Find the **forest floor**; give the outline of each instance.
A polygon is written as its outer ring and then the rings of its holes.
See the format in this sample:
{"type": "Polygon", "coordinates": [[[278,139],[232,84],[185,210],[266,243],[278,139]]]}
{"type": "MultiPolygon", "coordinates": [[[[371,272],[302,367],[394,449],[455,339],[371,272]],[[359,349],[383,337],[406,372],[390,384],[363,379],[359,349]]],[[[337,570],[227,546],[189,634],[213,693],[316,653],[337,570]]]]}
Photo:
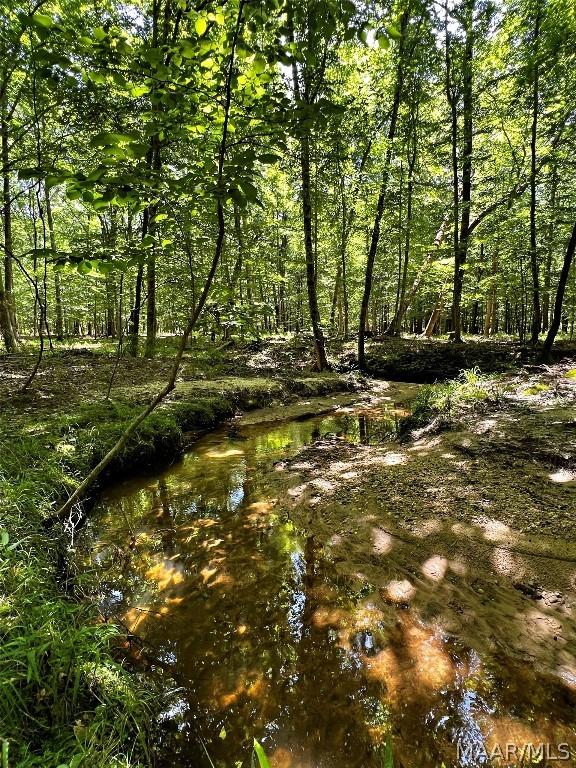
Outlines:
{"type": "MultiPolygon", "coordinates": [[[[392,602],[417,600],[434,588],[433,608],[463,636],[483,614],[481,607],[502,578],[518,585],[505,599],[510,615],[523,615],[521,653],[538,655],[544,637],[559,674],[576,687],[576,668],[562,630],[572,613],[575,598],[576,386],[574,361],[544,366],[530,365],[496,380],[475,375],[465,381],[433,387],[419,402],[403,441],[393,447],[352,445],[330,439],[318,441],[278,469],[288,477],[295,521],[307,529],[340,561],[343,571],[362,574],[372,583],[379,583],[392,602]],[[406,576],[390,580],[379,558],[393,548],[396,572],[406,576]],[[453,582],[465,579],[478,587],[463,590],[453,582]],[[421,561],[415,571],[414,547],[421,561]]],[[[112,628],[99,626],[97,611],[63,596],[59,567],[66,558],[65,543],[44,529],[45,522],[82,476],[100,459],[148,397],[165,383],[170,365],[171,343],[166,342],[155,360],[116,358],[112,348],[80,343],[47,355],[32,386],[22,394],[18,391],[35,362],[33,353],[0,357],[0,501],[4,510],[0,540],[1,615],[4,652],[0,653],[0,686],[7,692],[0,707],[1,736],[11,742],[14,765],[31,766],[68,762],[71,755],[93,756],[105,743],[111,754],[129,740],[136,744],[132,765],[147,764],[145,726],[150,702],[145,683],[116,666],[108,650],[112,628]],[[112,377],[111,398],[105,397],[112,377]]],[[[349,348],[333,349],[332,360],[340,374],[313,374],[310,342],[274,340],[239,346],[198,347],[186,354],[176,393],[142,428],[109,474],[115,476],[177,457],[194,434],[212,427],[240,410],[290,403],[304,416],[309,398],[365,388],[369,383],[345,372],[355,369],[349,348]]],[[[379,374],[397,363],[396,379],[423,381],[457,374],[461,368],[499,370],[524,361],[529,354],[511,344],[466,345],[466,351],[438,342],[413,343],[395,340],[371,343],[368,354],[379,374]]],[[[505,629],[489,626],[489,637],[505,629]]]]}

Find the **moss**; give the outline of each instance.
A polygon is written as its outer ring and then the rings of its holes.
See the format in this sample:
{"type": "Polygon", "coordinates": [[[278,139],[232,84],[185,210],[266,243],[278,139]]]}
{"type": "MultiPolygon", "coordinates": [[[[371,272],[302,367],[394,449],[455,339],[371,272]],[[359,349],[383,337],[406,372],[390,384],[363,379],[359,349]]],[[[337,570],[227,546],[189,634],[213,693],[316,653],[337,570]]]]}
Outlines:
{"type": "Polygon", "coordinates": [[[533,396],[538,395],[550,389],[549,385],[541,383],[537,383],[533,385],[524,389],[522,394],[526,396],[533,396]]]}

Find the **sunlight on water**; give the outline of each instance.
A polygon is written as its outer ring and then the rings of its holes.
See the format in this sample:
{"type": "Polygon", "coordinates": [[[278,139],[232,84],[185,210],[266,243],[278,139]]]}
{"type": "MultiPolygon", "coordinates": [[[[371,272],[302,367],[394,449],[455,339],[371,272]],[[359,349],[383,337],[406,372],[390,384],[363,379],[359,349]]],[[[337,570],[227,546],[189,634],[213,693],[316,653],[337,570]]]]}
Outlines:
{"type": "MultiPolygon", "coordinates": [[[[168,665],[179,686],[175,700],[163,717],[164,737],[161,745],[167,765],[208,765],[198,737],[202,737],[217,768],[247,759],[254,736],[264,744],[273,768],[375,768],[382,765],[382,746],[392,733],[397,763],[425,768],[444,764],[473,768],[491,741],[520,731],[522,712],[531,713],[533,738],[544,732],[531,708],[534,702],[517,693],[513,708],[499,701],[509,682],[495,673],[496,664],[442,633],[436,624],[417,615],[410,605],[422,582],[440,586],[459,571],[453,561],[438,555],[426,559],[415,574],[393,573],[382,589],[375,590],[361,573],[356,580],[342,575],[330,548],[343,545],[343,537],[334,531],[324,546],[306,532],[297,530],[282,511],[282,493],[274,463],[294,456],[300,447],[320,439],[386,443],[396,431],[396,415],[391,403],[372,417],[349,410],[303,421],[220,430],[200,440],[182,462],[156,476],[125,481],[108,492],[89,523],[84,539],[87,566],[97,565],[101,576],[99,600],[105,615],[120,616],[130,629],[142,637],[153,659],[168,665]],[[224,727],[227,739],[217,737],[224,727]]],[[[398,543],[381,527],[370,528],[370,545],[376,558],[392,557],[398,543]]],[[[432,520],[420,533],[424,538],[435,531],[432,520]]],[[[389,450],[390,465],[398,455],[389,450]]],[[[566,680],[573,673],[566,665],[566,680]]]]}

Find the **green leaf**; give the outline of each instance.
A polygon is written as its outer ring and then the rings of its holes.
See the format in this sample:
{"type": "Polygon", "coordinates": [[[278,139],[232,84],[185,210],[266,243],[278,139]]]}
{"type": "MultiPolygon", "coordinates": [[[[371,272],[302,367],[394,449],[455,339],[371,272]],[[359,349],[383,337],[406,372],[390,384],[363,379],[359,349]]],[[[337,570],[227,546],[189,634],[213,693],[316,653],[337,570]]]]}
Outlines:
{"type": "Polygon", "coordinates": [[[35,25],[43,28],[48,29],[54,26],[54,22],[51,16],[39,13],[32,14],[31,20],[35,25]]]}
{"type": "Polygon", "coordinates": [[[199,17],[195,23],[195,30],[199,37],[203,36],[206,31],[208,26],[207,19],[204,17],[199,17]]]}
{"type": "Polygon", "coordinates": [[[149,93],[150,89],[146,86],[142,85],[138,86],[136,86],[131,88],[130,92],[133,97],[139,97],[149,93]]]}
{"type": "Polygon", "coordinates": [[[277,162],[281,159],[280,156],[270,153],[265,153],[257,157],[258,161],[265,164],[273,164],[277,162]]]}
{"type": "Polygon", "coordinates": [[[225,727],[222,727],[222,728],[219,734],[219,738],[223,740],[226,739],[227,734],[226,733],[225,727]]]}
{"type": "Polygon", "coordinates": [[[6,547],[8,545],[9,541],[9,535],[8,531],[4,530],[2,530],[0,534],[0,544],[2,547],[6,547]]]}
{"type": "Polygon", "coordinates": [[[262,74],[266,68],[266,61],[263,56],[257,55],[254,60],[252,66],[253,70],[258,74],[262,74]]]}
{"type": "Polygon", "coordinates": [[[389,25],[386,27],[386,31],[389,37],[393,38],[393,39],[397,40],[401,39],[402,35],[400,31],[393,25],[389,25]]]}
{"type": "Polygon", "coordinates": [[[255,738],[254,741],[253,748],[257,758],[258,762],[259,768],[270,768],[270,764],[262,747],[255,738]]]}
{"type": "Polygon", "coordinates": [[[390,45],[390,43],[389,38],[385,35],[380,35],[377,39],[378,44],[380,48],[385,49],[389,49],[390,45]]]}
{"type": "Polygon", "coordinates": [[[132,142],[136,139],[135,134],[123,134],[115,132],[101,132],[91,139],[90,146],[95,147],[111,147],[132,142]]]}

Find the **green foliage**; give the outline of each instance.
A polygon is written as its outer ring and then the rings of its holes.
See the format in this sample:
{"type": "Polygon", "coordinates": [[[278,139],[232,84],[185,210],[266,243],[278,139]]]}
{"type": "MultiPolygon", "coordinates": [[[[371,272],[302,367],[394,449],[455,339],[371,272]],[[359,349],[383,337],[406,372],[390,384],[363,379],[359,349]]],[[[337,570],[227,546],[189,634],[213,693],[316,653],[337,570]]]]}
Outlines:
{"type": "Polygon", "coordinates": [[[256,739],[254,739],[252,764],[253,768],[256,768],[256,764],[260,768],[270,768],[270,764],[262,747],[256,739]]]}
{"type": "Polygon", "coordinates": [[[0,718],[5,764],[25,768],[35,766],[78,765],[85,759],[100,767],[124,764],[122,756],[128,743],[133,744],[130,767],[148,764],[146,723],[149,719],[152,691],[115,660],[111,652],[112,645],[119,636],[116,626],[101,624],[94,608],[71,601],[63,596],[56,566],[64,558],[63,541],[52,531],[44,529],[43,522],[55,501],[73,481],[59,452],[55,450],[63,422],[49,425],[30,418],[17,424],[1,422],[0,497],[3,510],[3,526],[0,551],[0,718]]]}
{"type": "Polygon", "coordinates": [[[501,394],[497,384],[497,377],[492,375],[484,375],[477,368],[462,371],[457,379],[421,387],[413,404],[412,413],[405,421],[403,425],[403,430],[427,424],[433,419],[439,416],[450,419],[463,408],[474,408],[478,405],[487,401],[494,402],[500,398],[501,394]]]}

